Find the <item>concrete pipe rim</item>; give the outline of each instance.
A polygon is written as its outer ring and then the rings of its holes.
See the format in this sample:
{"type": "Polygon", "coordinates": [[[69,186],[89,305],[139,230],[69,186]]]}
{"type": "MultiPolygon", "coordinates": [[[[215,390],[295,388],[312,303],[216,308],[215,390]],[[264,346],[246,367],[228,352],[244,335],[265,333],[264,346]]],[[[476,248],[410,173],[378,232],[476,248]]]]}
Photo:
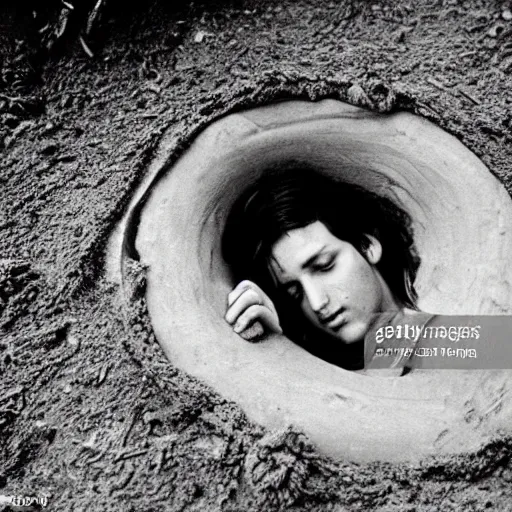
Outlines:
{"type": "Polygon", "coordinates": [[[510,314],[509,270],[505,258],[512,246],[510,223],[512,208],[509,195],[478,158],[453,137],[423,119],[407,113],[379,115],[331,99],[313,102],[291,100],[228,115],[207,127],[152,189],[142,212],[135,245],[147,270],[147,304],[155,334],[171,363],[203,381],[225,397],[238,403],[250,418],[272,429],[293,425],[306,433],[322,453],[355,461],[415,461],[434,454],[458,453],[475,449],[510,422],[511,411],[484,418],[484,411],[492,406],[492,390],[512,388],[508,372],[465,372],[419,373],[400,378],[356,375],[315,358],[284,337],[276,336],[255,345],[242,341],[223,320],[226,296],[232,284],[220,258],[219,241],[227,210],[239,191],[273,163],[298,158],[319,169],[384,194],[401,204],[413,218],[417,246],[423,261],[417,281],[421,309],[444,314],[510,314]],[[482,412],[479,424],[463,420],[470,407],[482,412]],[[488,246],[489,231],[495,234],[496,244],[488,246]]]}

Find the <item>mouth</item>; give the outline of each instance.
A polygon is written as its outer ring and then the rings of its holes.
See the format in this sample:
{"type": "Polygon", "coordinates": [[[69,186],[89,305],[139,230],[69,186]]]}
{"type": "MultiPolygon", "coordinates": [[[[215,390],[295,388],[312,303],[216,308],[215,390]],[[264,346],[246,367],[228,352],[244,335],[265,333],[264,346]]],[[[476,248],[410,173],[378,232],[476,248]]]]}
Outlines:
{"type": "Polygon", "coordinates": [[[346,323],[346,319],[343,314],[345,310],[343,307],[336,311],[332,314],[320,320],[322,324],[323,324],[332,330],[336,330],[346,323]]]}

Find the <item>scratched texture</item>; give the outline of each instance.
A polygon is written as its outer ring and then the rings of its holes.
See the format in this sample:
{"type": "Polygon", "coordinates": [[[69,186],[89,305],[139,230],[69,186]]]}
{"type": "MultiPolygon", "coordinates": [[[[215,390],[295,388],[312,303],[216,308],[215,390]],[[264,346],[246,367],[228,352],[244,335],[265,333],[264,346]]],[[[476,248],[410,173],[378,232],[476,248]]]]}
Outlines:
{"type": "Polygon", "coordinates": [[[65,37],[48,53],[40,50],[30,11],[2,7],[0,113],[0,495],[47,496],[49,510],[131,510],[236,511],[263,510],[354,511],[511,510],[512,440],[500,437],[474,454],[425,461],[417,466],[380,464],[364,466],[332,461],[319,455],[299,431],[268,432],[248,421],[238,407],[167,363],[154,341],[144,304],[144,278],[136,266],[131,270],[132,295],[127,305],[120,302],[118,290],[104,278],[105,241],[143,176],[159,137],[168,128],[176,130],[176,157],[195,133],[222,113],[284,97],[317,98],[332,97],[382,112],[404,109],[422,115],[461,139],[511,191],[512,131],[512,61],[510,5],[504,2],[464,1],[413,2],[239,1],[166,7],[162,1],[131,7],[111,3],[88,38],[65,37]]]}

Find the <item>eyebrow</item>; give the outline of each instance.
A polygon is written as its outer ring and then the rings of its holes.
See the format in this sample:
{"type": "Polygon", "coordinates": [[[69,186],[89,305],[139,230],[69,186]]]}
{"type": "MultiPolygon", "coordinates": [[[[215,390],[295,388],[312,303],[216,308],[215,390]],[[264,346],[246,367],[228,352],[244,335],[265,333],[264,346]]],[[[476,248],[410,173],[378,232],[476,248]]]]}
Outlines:
{"type": "MultiPolygon", "coordinates": [[[[312,255],[301,265],[301,269],[305,269],[311,267],[318,258],[328,246],[324,245],[319,249],[312,255]]],[[[291,279],[286,281],[279,284],[280,287],[284,288],[288,288],[292,285],[296,283],[296,279],[291,279]]],[[[276,263],[282,271],[282,268],[277,261],[276,263]]]]}
{"type": "Polygon", "coordinates": [[[313,265],[313,264],[327,247],[327,245],[324,245],[302,264],[300,268],[305,269],[313,265]]]}

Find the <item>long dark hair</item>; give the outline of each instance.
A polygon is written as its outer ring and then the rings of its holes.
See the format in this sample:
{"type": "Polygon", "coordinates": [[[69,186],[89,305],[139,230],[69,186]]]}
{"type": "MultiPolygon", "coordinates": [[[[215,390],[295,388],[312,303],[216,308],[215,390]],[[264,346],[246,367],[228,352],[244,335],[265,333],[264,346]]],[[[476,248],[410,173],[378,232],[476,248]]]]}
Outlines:
{"type": "Polygon", "coordinates": [[[414,246],[410,216],[390,199],[378,195],[361,187],[334,180],[310,169],[309,168],[270,169],[252,186],[243,192],[233,206],[228,216],[222,240],[223,257],[230,267],[235,281],[249,279],[259,284],[275,303],[286,335],[304,345],[311,328],[301,315],[297,315],[297,305],[275,287],[270,268],[273,245],[288,231],[306,226],[316,221],[324,223],[334,236],[352,244],[364,257],[369,244],[368,234],[378,239],[383,249],[382,257],[376,266],[395,298],[408,308],[416,309],[417,295],[413,285],[420,262],[414,246]]]}

